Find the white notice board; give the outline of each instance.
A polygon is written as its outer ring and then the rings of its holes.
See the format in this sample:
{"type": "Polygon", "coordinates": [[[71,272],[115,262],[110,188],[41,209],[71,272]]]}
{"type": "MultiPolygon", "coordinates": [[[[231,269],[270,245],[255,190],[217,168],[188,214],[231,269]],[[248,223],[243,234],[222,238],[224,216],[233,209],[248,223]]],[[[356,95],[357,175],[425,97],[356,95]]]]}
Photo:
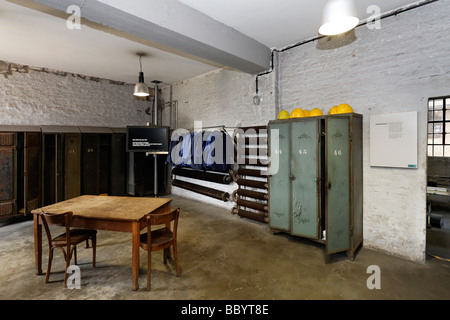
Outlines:
{"type": "Polygon", "coordinates": [[[417,156],[418,133],[417,129],[418,125],[418,115],[416,110],[411,112],[393,113],[389,114],[373,115],[370,118],[370,166],[406,168],[417,168],[418,154],[417,156]]]}

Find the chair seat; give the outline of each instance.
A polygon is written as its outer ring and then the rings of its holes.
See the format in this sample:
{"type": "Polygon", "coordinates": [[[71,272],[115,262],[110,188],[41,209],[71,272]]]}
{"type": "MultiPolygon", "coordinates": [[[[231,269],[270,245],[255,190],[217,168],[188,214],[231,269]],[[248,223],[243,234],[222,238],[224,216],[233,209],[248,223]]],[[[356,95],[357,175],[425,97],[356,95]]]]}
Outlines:
{"type": "MultiPolygon", "coordinates": [[[[151,246],[154,247],[160,247],[165,245],[166,244],[171,244],[173,239],[173,233],[167,228],[162,228],[152,231],[151,232],[151,246]]],[[[140,239],[141,247],[146,250],[147,250],[147,233],[144,233],[140,235],[140,239]]]]}
{"type": "MultiPolygon", "coordinates": [[[[76,244],[86,240],[97,234],[97,230],[81,229],[72,229],[70,232],[70,238],[71,244],[76,244]]],[[[66,233],[64,233],[52,239],[52,243],[55,245],[66,245],[66,233]]]]}

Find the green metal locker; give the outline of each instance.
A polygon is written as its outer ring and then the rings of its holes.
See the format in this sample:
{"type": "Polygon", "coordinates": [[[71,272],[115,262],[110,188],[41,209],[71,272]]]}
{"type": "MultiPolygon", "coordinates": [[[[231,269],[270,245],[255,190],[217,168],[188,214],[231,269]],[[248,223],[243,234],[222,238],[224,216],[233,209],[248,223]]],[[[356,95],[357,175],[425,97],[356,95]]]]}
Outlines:
{"type": "Polygon", "coordinates": [[[341,115],[325,116],[273,121],[269,122],[269,133],[273,136],[276,129],[280,134],[279,139],[274,141],[279,143],[279,152],[272,147],[273,141],[269,139],[269,147],[272,156],[279,156],[279,170],[269,176],[269,226],[274,231],[284,231],[296,236],[308,238],[324,244],[326,254],[330,254],[347,251],[348,257],[352,259],[363,238],[362,227],[362,116],[358,114],[345,114],[341,115]]]}
{"type": "Polygon", "coordinates": [[[291,123],[291,150],[292,154],[291,161],[291,223],[292,227],[290,232],[294,235],[315,239],[319,239],[320,213],[320,141],[319,120],[296,121],[291,123]]]}
{"type": "Polygon", "coordinates": [[[327,117],[326,122],[326,200],[326,251],[328,254],[350,250],[350,200],[350,142],[349,118],[333,117],[327,117]]]}
{"type": "Polygon", "coordinates": [[[269,199],[270,207],[271,227],[278,230],[289,231],[291,227],[290,224],[290,183],[289,179],[290,171],[290,122],[275,122],[270,125],[269,135],[270,139],[276,142],[271,144],[270,153],[272,158],[275,157],[279,160],[277,164],[271,163],[270,170],[274,170],[271,176],[269,186],[269,199]]]}

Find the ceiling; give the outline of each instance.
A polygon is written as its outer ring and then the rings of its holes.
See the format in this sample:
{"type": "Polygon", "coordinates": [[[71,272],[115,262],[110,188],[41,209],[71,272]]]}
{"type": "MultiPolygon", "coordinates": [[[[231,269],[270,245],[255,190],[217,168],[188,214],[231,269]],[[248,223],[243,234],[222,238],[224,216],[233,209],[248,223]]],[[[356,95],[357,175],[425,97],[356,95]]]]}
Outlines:
{"type": "MultiPolygon", "coordinates": [[[[147,55],[141,59],[147,85],[154,79],[171,84],[211,71],[220,67],[230,67],[211,59],[197,57],[191,53],[184,54],[178,50],[170,50],[147,39],[83,19],[80,30],[71,30],[65,26],[69,14],[29,0],[0,0],[0,60],[22,64],[132,83],[137,81],[139,66],[137,52],[143,52],[147,55]]],[[[200,12],[242,34],[269,48],[282,48],[301,41],[316,37],[321,17],[321,12],[326,0],[209,0],[178,0],[183,4],[200,12]]],[[[360,21],[368,18],[373,12],[366,12],[369,5],[378,5],[383,13],[418,2],[409,0],[356,0],[360,21]]],[[[143,0],[127,0],[126,5],[131,8],[134,4],[138,5],[143,0]]],[[[120,3],[116,0],[102,0],[99,2],[120,3]]],[[[160,10],[170,11],[171,6],[166,6],[160,10]]],[[[165,3],[178,2],[172,0],[165,3]]]]}

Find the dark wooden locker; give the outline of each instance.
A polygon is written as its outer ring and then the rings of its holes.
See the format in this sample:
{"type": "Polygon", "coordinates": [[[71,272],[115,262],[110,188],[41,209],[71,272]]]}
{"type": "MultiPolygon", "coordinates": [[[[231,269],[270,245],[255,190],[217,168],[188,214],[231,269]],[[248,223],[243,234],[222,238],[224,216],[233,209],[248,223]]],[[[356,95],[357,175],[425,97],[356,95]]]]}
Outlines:
{"type": "Polygon", "coordinates": [[[80,128],[72,126],[41,126],[42,134],[42,159],[43,163],[42,168],[42,199],[43,205],[48,205],[65,200],[65,158],[66,148],[65,141],[66,135],[73,134],[80,134],[80,128]]]}
{"type": "Polygon", "coordinates": [[[65,134],[65,169],[64,182],[65,200],[70,199],[81,195],[81,135],[78,133],[65,134]]]}
{"type": "Polygon", "coordinates": [[[99,168],[99,194],[110,194],[111,178],[111,147],[112,139],[111,134],[100,134],[100,145],[99,168]]]}
{"type": "Polygon", "coordinates": [[[16,142],[16,133],[11,133],[0,133],[0,218],[2,217],[9,216],[16,213],[16,187],[15,183],[16,169],[16,160],[15,156],[16,142]]]}
{"type": "Polygon", "coordinates": [[[93,133],[83,133],[82,136],[82,194],[98,195],[100,192],[100,173],[99,169],[100,163],[100,135],[93,133]]]}
{"type": "Polygon", "coordinates": [[[123,196],[127,195],[127,164],[126,141],[126,133],[113,133],[111,140],[111,182],[110,189],[111,195],[116,196],[123,196]]]}
{"type": "Polygon", "coordinates": [[[25,132],[24,135],[24,203],[25,201],[24,213],[29,214],[33,210],[39,208],[41,204],[41,136],[40,132],[25,132]]]}

